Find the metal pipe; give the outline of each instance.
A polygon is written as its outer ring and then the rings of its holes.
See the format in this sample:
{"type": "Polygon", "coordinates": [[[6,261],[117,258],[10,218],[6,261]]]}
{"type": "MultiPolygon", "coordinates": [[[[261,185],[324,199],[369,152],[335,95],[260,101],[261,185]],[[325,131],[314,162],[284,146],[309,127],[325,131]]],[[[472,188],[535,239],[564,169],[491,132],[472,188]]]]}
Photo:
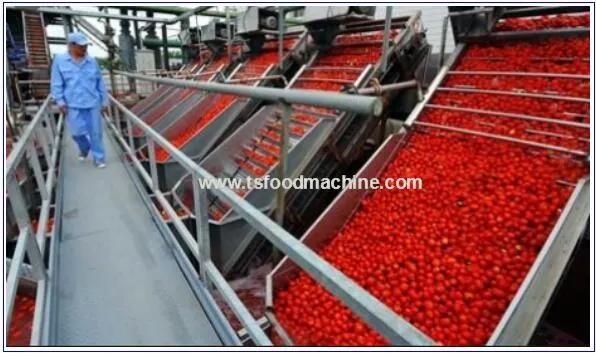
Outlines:
{"type": "MultiPolygon", "coordinates": [[[[384,24],[380,24],[376,25],[353,27],[349,27],[339,31],[339,34],[344,34],[359,33],[366,32],[379,31],[384,30],[384,24]]],[[[407,24],[404,22],[393,22],[390,26],[391,29],[398,28],[402,28],[407,24]]]]}
{"type": "Polygon", "coordinates": [[[501,117],[506,117],[516,119],[556,124],[572,127],[590,129],[590,124],[576,122],[542,117],[520,114],[488,110],[483,110],[479,109],[458,107],[448,106],[436,104],[427,104],[425,108],[448,110],[454,111],[471,113],[501,117]]]}
{"type": "Polygon", "coordinates": [[[340,79],[321,78],[305,77],[300,77],[296,80],[298,81],[317,82],[326,82],[344,84],[352,84],[353,82],[352,80],[340,79]]]}
{"type": "Polygon", "coordinates": [[[565,139],[569,139],[578,140],[582,141],[582,138],[577,136],[555,133],[547,131],[531,129],[525,129],[526,132],[532,134],[542,135],[552,137],[560,138],[565,139]]]}
{"type": "Polygon", "coordinates": [[[418,82],[415,80],[411,80],[407,81],[391,84],[383,85],[376,87],[370,87],[364,88],[357,90],[357,94],[368,95],[378,95],[384,93],[393,91],[397,91],[409,88],[418,87],[418,82]]]}
{"type": "Polygon", "coordinates": [[[314,95],[312,90],[294,89],[290,90],[266,87],[258,87],[239,85],[234,85],[210,82],[189,81],[185,80],[166,78],[161,78],[137,74],[121,71],[115,71],[115,73],[125,76],[141,80],[176,86],[184,88],[193,88],[205,91],[249,97],[274,102],[284,102],[290,104],[303,104],[329,108],[352,112],[360,114],[378,116],[382,113],[383,107],[381,100],[377,98],[328,92],[318,92],[314,95]]]}
{"type": "Polygon", "coordinates": [[[327,71],[337,70],[342,71],[352,71],[361,72],[362,68],[357,68],[346,66],[314,66],[310,67],[307,67],[303,70],[308,71],[320,71],[318,70],[327,71]]]}
{"type": "Polygon", "coordinates": [[[283,81],[285,86],[287,86],[288,82],[286,78],[282,75],[273,75],[269,76],[259,77],[254,77],[238,79],[234,79],[226,80],[225,83],[229,83],[230,84],[234,83],[251,82],[259,81],[264,80],[281,80],[283,81]]]}
{"type": "MultiPolygon", "coordinates": [[[[277,224],[247,201],[228,188],[217,188],[211,190],[214,195],[230,205],[234,210],[277,248],[283,252],[296,264],[350,308],[371,327],[393,344],[434,345],[435,343],[420,331],[395,313],[388,307],[344,274],[338,270],[277,224]]],[[[129,110],[111,95],[110,100],[120,110],[161,147],[167,151],[180,165],[197,176],[204,179],[214,179],[215,177],[195,163],[191,158],[184,154],[158,133],[129,110]]]]}
{"type": "Polygon", "coordinates": [[[392,6],[386,6],[386,15],[384,27],[383,38],[382,54],[381,59],[381,71],[384,72],[387,70],[388,53],[389,47],[389,33],[391,25],[392,13],[392,6]]]}
{"type": "Polygon", "coordinates": [[[19,80],[17,85],[34,84],[49,84],[50,82],[50,80],[19,80]]]}
{"type": "Polygon", "coordinates": [[[505,71],[465,71],[453,70],[446,73],[449,75],[474,75],[497,76],[521,76],[547,78],[557,78],[572,79],[589,80],[591,75],[568,74],[560,73],[533,72],[527,72],[505,71]]]}
{"type": "MultiPolygon", "coordinates": [[[[151,38],[145,37],[142,42],[142,43],[145,47],[150,49],[154,49],[162,47],[164,42],[162,39],[156,38],[151,38]]],[[[166,40],[169,47],[177,48],[182,48],[182,44],[178,39],[174,39],[170,38],[166,40]]]]}
{"type": "Polygon", "coordinates": [[[484,94],[503,95],[532,98],[543,99],[562,100],[583,103],[591,103],[589,98],[574,97],[554,95],[539,94],[533,93],[516,92],[512,91],[505,91],[482,89],[461,88],[443,87],[438,87],[437,91],[449,92],[470,93],[484,94]]]}
{"type": "Polygon", "coordinates": [[[26,229],[22,229],[19,234],[16,246],[13,253],[12,264],[7,272],[6,282],[6,296],[4,297],[6,314],[5,319],[5,336],[8,337],[12,316],[13,309],[18,287],[18,280],[20,275],[21,265],[24,261],[26,249],[26,244],[30,235],[29,231],[26,229]]]}
{"type": "Polygon", "coordinates": [[[104,6],[102,7],[119,9],[122,8],[129,8],[127,9],[133,8],[139,11],[150,11],[156,13],[175,15],[177,16],[183,14],[188,11],[188,8],[181,7],[175,6],[152,6],[136,5],[129,6],[104,6]]]}
{"type": "Polygon", "coordinates": [[[437,124],[417,121],[416,120],[415,125],[439,129],[473,135],[495,139],[535,147],[581,156],[587,156],[587,153],[582,151],[546,144],[515,138],[507,136],[489,133],[451,126],[437,124]]]}
{"type": "MultiPolygon", "coordinates": [[[[571,62],[576,60],[580,60],[584,61],[589,62],[590,58],[578,57],[529,57],[528,59],[531,61],[566,61],[571,62]]],[[[492,56],[488,57],[478,56],[473,56],[469,57],[466,57],[466,60],[472,60],[495,61],[506,61],[510,59],[507,57],[502,57],[492,56]]]]}
{"type": "MultiPolygon", "coordinates": [[[[60,8],[42,7],[36,8],[38,9],[27,7],[28,11],[36,11],[44,13],[49,13],[67,15],[78,16],[91,17],[113,19],[125,20],[138,21],[148,22],[163,23],[167,23],[172,20],[165,18],[142,17],[136,16],[122,15],[116,14],[112,14],[105,12],[101,12],[83,11],[60,8]]],[[[14,7],[18,9],[22,9],[24,7],[14,7]]]]}
{"type": "Polygon", "coordinates": [[[285,330],[282,326],[277,319],[275,315],[270,308],[267,308],[265,312],[265,316],[271,325],[271,326],[277,335],[279,336],[286,346],[290,346],[294,345],[294,343],[287,332],[285,330]]]}
{"type": "Polygon", "coordinates": [[[198,6],[198,7],[183,13],[166,23],[169,24],[174,24],[178,22],[188,18],[196,14],[200,14],[213,7],[214,6],[198,6]]]}
{"type": "MultiPolygon", "coordinates": [[[[38,283],[38,287],[36,293],[36,302],[31,333],[30,345],[36,346],[41,344],[41,327],[46,304],[45,297],[45,293],[48,284],[45,280],[43,284],[38,283]]],[[[61,114],[56,128],[52,154],[50,161],[50,167],[47,173],[47,178],[45,186],[51,196],[55,182],[56,173],[61,135],[64,118],[61,114]]],[[[46,232],[47,222],[50,214],[51,198],[42,202],[36,238],[41,253],[45,255],[45,246],[47,237],[46,232]]]]}
{"type": "MultiPolygon", "coordinates": [[[[287,175],[287,162],[288,146],[289,126],[292,113],[292,107],[288,104],[282,104],[281,123],[281,131],[280,152],[278,164],[278,176],[279,180],[283,180],[287,175]]],[[[278,224],[283,227],[285,211],[285,202],[286,190],[282,187],[277,189],[276,198],[276,202],[275,217],[278,224]]],[[[278,250],[274,248],[273,255],[273,264],[277,263],[280,259],[280,255],[278,250]]]]}
{"type": "Polygon", "coordinates": [[[563,115],[565,115],[573,117],[588,118],[590,117],[589,114],[574,113],[570,112],[563,112],[563,115]]]}
{"type": "Polygon", "coordinates": [[[513,9],[509,8],[505,10],[501,18],[520,17],[538,16],[543,15],[548,15],[568,13],[576,13],[587,12],[591,11],[589,7],[573,6],[533,6],[529,7],[517,7],[513,9]]]}

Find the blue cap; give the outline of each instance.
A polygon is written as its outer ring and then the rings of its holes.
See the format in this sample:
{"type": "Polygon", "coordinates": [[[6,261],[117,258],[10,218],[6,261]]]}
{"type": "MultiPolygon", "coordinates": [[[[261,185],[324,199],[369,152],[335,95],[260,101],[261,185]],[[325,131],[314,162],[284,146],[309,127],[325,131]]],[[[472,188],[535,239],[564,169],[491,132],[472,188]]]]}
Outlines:
{"type": "Polygon", "coordinates": [[[87,38],[83,33],[79,32],[73,32],[68,35],[68,43],[73,43],[82,46],[86,46],[90,44],[91,44],[87,38]]]}

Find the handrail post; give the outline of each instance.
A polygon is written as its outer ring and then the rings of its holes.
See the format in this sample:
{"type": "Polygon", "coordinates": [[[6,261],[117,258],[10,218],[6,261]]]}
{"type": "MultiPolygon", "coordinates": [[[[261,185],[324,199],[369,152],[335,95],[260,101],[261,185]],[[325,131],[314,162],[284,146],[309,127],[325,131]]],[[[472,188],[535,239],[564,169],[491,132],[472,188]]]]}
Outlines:
{"type": "MultiPolygon", "coordinates": [[[[53,139],[45,134],[48,131],[42,131],[42,129],[46,129],[44,127],[40,126],[38,126],[34,131],[34,136],[40,144],[42,150],[46,161],[49,160],[50,156],[51,156],[50,149],[50,143],[47,141],[53,139]]],[[[32,147],[36,147],[32,144],[31,145],[32,147]]]]}
{"type": "Polygon", "coordinates": [[[155,193],[160,190],[159,186],[158,173],[156,162],[155,143],[149,136],[147,139],[148,155],[150,167],[150,173],[152,181],[152,185],[155,193]]]}
{"type": "Polygon", "coordinates": [[[207,195],[206,189],[200,187],[199,182],[199,176],[194,172],[191,174],[192,182],[195,219],[197,238],[197,242],[199,258],[200,275],[206,284],[209,284],[208,272],[206,270],[206,265],[211,259],[210,233],[209,228],[209,221],[207,195]]]}
{"type": "MultiPolygon", "coordinates": [[[[40,129],[42,129],[45,135],[42,134],[42,136],[48,139],[47,144],[49,148],[48,151],[53,151],[53,149],[57,146],[54,146],[54,138],[56,134],[55,127],[56,126],[52,125],[50,121],[52,120],[50,115],[49,113],[47,114],[43,114],[41,122],[42,122],[40,129]]],[[[47,159],[48,158],[50,157],[51,153],[47,155],[47,159]]]]}
{"type": "Polygon", "coordinates": [[[50,111],[49,110],[46,114],[46,118],[48,122],[51,129],[52,135],[54,136],[60,132],[57,129],[56,121],[54,117],[50,111]]]}
{"type": "MultiPolygon", "coordinates": [[[[281,117],[282,127],[281,131],[280,152],[278,167],[278,177],[281,183],[287,175],[287,164],[288,144],[289,126],[292,113],[292,106],[286,103],[281,103],[282,107],[282,113],[281,117]]],[[[276,198],[276,206],[275,215],[277,223],[282,227],[283,226],[285,211],[285,201],[286,191],[282,185],[277,189],[276,198]]],[[[278,249],[274,248],[272,255],[274,263],[278,262],[281,258],[280,254],[278,249]]]]}
{"type": "Polygon", "coordinates": [[[130,147],[133,151],[137,149],[136,148],[134,144],[133,129],[133,124],[130,118],[129,117],[125,117],[126,121],[126,125],[128,141],[130,147]]]}

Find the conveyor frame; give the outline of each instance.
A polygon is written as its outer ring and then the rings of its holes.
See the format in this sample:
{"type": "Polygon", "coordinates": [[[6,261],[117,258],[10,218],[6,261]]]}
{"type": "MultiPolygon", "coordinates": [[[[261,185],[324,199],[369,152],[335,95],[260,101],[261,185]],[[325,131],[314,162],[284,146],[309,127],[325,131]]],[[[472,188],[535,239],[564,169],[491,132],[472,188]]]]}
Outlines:
{"type": "MultiPolygon", "coordinates": [[[[427,345],[430,341],[416,329],[406,323],[366,291],[318,256],[249,203],[227,188],[211,189],[215,195],[231,205],[233,209],[276,247],[287,254],[326,288],[339,297],[358,315],[393,343],[415,342],[427,345]]],[[[226,289],[227,284],[210,259],[208,216],[206,206],[206,190],[199,187],[198,178],[213,179],[212,175],[199,166],[173,146],[111,96],[111,103],[121,112],[125,119],[142,128],[155,143],[165,149],[193,175],[193,189],[198,239],[195,240],[158,188],[158,182],[155,168],[151,168],[151,175],[141,165],[134,152],[117,130],[113,129],[141,178],[154,194],[162,207],[173,221],[173,225],[179,233],[183,242],[187,245],[191,255],[199,263],[201,279],[207,283],[215,282],[221,293],[245,327],[255,344],[270,344],[255,319],[250,316],[233,291],[226,289]]],[[[360,103],[369,108],[367,114],[377,115],[377,98],[323,92],[316,97],[298,94],[288,96],[290,100],[298,104],[311,104],[322,105],[328,108],[338,108],[344,98],[357,102],[351,109],[357,110],[360,103]]],[[[221,93],[228,93],[231,88],[237,93],[255,98],[264,98],[273,102],[283,95],[281,90],[258,88],[251,90],[240,90],[236,87],[223,87],[226,85],[210,84],[205,89],[221,93]]]]}
{"type": "MultiPolygon", "coordinates": [[[[590,178],[586,176],[578,181],[573,192],[535,261],[486,345],[507,346],[518,346],[527,344],[540,320],[578,241],[584,232],[590,215],[590,178]]],[[[432,82],[422,101],[414,108],[400,131],[386,139],[384,143],[358,173],[355,177],[364,178],[378,177],[408,139],[408,134],[418,118],[466,47],[466,43],[459,43],[453,53],[432,82]]],[[[368,192],[364,190],[348,190],[342,192],[299,240],[313,250],[317,250],[327,242],[336,232],[340,230],[357,210],[361,201],[368,192]]],[[[275,290],[284,286],[295,274],[297,267],[285,257],[267,278],[267,294],[266,303],[269,315],[273,315],[273,299],[275,290]]],[[[585,34],[585,29],[575,31],[559,30],[549,32],[548,35],[569,34],[585,34]]],[[[540,38],[543,36],[533,37],[529,31],[522,38],[527,39],[540,38]]],[[[516,35],[506,37],[512,39],[522,39],[516,35]]]]}

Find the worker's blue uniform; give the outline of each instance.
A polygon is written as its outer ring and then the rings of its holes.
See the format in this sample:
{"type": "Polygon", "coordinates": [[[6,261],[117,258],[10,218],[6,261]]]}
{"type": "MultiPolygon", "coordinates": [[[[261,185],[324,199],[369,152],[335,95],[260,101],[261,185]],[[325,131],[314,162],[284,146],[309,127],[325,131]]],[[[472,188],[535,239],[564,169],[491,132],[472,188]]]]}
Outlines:
{"type": "Polygon", "coordinates": [[[79,61],[72,58],[69,53],[55,56],[53,63],[51,77],[51,94],[58,106],[66,106],[68,110],[66,120],[73,137],[79,148],[82,156],[86,156],[90,150],[97,164],[105,162],[105,155],[102,137],[102,122],[101,109],[108,106],[108,96],[100,68],[95,60],[87,55],[79,61]]]}

